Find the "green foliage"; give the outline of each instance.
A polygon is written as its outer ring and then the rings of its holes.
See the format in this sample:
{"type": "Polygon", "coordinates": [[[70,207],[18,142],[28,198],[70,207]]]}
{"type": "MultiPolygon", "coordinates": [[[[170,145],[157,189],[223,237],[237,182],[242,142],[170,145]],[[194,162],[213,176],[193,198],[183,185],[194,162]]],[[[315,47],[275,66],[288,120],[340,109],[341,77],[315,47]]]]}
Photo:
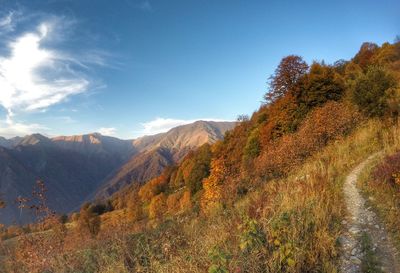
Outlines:
{"type": "Polygon", "coordinates": [[[254,250],[256,250],[265,245],[266,241],[266,238],[264,233],[255,219],[250,219],[250,218],[246,216],[244,220],[244,222],[240,227],[242,231],[242,233],[240,237],[240,249],[245,253],[249,253],[254,250]]]}
{"type": "Polygon", "coordinates": [[[261,150],[261,146],[259,137],[259,130],[260,129],[256,128],[250,134],[247,140],[246,146],[244,148],[244,159],[253,159],[259,155],[261,150]]]}
{"type": "Polygon", "coordinates": [[[192,168],[186,180],[186,184],[192,194],[194,194],[202,189],[202,183],[203,179],[209,176],[210,170],[211,159],[212,155],[210,145],[206,144],[199,148],[199,149],[196,153],[193,159],[194,163],[192,168]]]}
{"type": "Polygon", "coordinates": [[[299,83],[295,92],[294,93],[298,104],[297,115],[303,116],[309,112],[313,108],[322,105],[328,101],[336,101],[340,100],[345,90],[344,83],[340,75],[335,72],[334,68],[324,65],[315,62],[310,69],[310,73],[303,77],[299,83]]]}
{"type": "Polygon", "coordinates": [[[231,258],[231,256],[218,247],[213,247],[208,253],[209,259],[210,259],[212,263],[208,270],[209,273],[229,273],[228,269],[228,265],[229,261],[231,258]]]}
{"type": "Polygon", "coordinates": [[[381,67],[377,66],[370,66],[365,74],[362,75],[356,80],[353,94],[352,95],[352,100],[359,108],[364,114],[371,117],[378,116],[383,116],[388,110],[388,106],[389,92],[396,87],[396,81],[392,75],[385,69],[381,67]]]}

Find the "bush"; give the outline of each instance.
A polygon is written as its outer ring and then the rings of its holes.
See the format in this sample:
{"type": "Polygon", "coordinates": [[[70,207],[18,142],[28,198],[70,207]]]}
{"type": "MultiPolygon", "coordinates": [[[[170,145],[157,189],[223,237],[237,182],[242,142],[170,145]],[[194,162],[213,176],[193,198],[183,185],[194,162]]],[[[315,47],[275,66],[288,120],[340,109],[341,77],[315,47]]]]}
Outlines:
{"type": "Polygon", "coordinates": [[[400,186],[400,151],[390,156],[387,156],[382,163],[377,166],[373,172],[373,177],[376,182],[381,183],[390,183],[391,185],[395,185],[400,186]]]}
{"type": "Polygon", "coordinates": [[[149,218],[151,218],[152,219],[161,217],[167,210],[166,201],[166,197],[164,193],[160,193],[159,195],[153,197],[149,205],[149,218]]]}
{"type": "Polygon", "coordinates": [[[383,68],[376,66],[370,66],[368,69],[366,74],[363,74],[356,80],[353,93],[352,98],[353,103],[357,105],[362,112],[366,115],[370,117],[378,116],[382,116],[388,111],[389,107],[388,101],[389,97],[389,93],[392,89],[396,88],[396,81],[394,77],[387,71],[383,68]]]}

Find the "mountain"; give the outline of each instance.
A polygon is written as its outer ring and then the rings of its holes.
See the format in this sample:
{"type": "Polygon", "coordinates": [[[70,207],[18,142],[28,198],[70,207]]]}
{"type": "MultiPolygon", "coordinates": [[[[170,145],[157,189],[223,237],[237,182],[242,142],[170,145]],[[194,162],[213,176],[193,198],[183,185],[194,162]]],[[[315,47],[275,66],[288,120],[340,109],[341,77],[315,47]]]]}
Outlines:
{"type": "Polygon", "coordinates": [[[146,136],[133,141],[133,145],[139,152],[131,157],[128,161],[105,180],[102,186],[96,193],[96,198],[103,198],[134,182],[143,183],[159,175],[166,166],[180,162],[190,151],[206,143],[210,144],[222,139],[225,133],[234,127],[236,123],[232,122],[197,121],[191,124],[176,127],[165,133],[152,136],[146,136]]]}
{"type": "Polygon", "coordinates": [[[166,148],[172,150],[178,150],[184,148],[191,148],[200,146],[205,143],[212,143],[223,138],[225,132],[233,128],[235,124],[234,122],[225,122],[203,121],[197,121],[191,124],[179,126],[170,130],[169,132],[151,136],[146,136],[133,141],[133,145],[139,150],[150,150],[159,147],[166,148]]]}
{"type": "MultiPolygon", "coordinates": [[[[108,150],[100,150],[97,154],[86,152],[91,150],[89,144],[82,146],[82,151],[77,150],[72,142],[70,147],[41,135],[35,134],[23,138],[17,145],[9,149],[1,148],[2,155],[0,159],[2,165],[0,169],[0,191],[6,200],[7,206],[1,217],[1,222],[5,223],[18,222],[22,221],[25,222],[31,219],[24,214],[23,215],[15,214],[15,207],[14,203],[17,197],[21,196],[26,197],[31,197],[31,192],[37,180],[42,180],[45,184],[47,190],[48,204],[50,208],[60,213],[66,213],[78,207],[82,202],[88,196],[99,186],[101,181],[111,172],[123,163],[128,152],[122,153],[122,148],[115,146],[117,152],[111,152],[111,148],[108,150]]],[[[121,141],[120,145],[126,148],[127,144],[121,141]]]]}
{"type": "Polygon", "coordinates": [[[8,139],[5,138],[0,136],[0,147],[11,148],[17,145],[23,138],[21,137],[16,137],[8,139]]]}
{"type": "Polygon", "coordinates": [[[0,193],[8,205],[0,214],[0,222],[10,224],[14,222],[21,223],[30,221],[32,217],[27,213],[20,212],[14,204],[17,197],[30,197],[34,186],[37,180],[42,180],[47,188],[48,206],[59,213],[71,212],[78,207],[86,200],[90,199],[94,196],[107,196],[126,185],[136,181],[142,183],[160,174],[165,167],[179,161],[191,150],[205,143],[211,143],[222,138],[225,132],[234,126],[234,123],[201,121],[175,128],[166,133],[151,136],[147,136],[134,140],[122,140],[114,137],[104,136],[98,133],[70,136],[60,136],[51,138],[38,134],[34,134],[10,139],[0,138],[0,193]]]}
{"type": "Polygon", "coordinates": [[[104,136],[99,133],[94,133],[90,134],[84,135],[62,136],[52,138],[52,142],[59,147],[64,149],[73,151],[92,157],[92,156],[101,157],[111,156],[123,161],[136,152],[135,148],[130,140],[123,140],[113,137],[108,136],[104,136]]]}

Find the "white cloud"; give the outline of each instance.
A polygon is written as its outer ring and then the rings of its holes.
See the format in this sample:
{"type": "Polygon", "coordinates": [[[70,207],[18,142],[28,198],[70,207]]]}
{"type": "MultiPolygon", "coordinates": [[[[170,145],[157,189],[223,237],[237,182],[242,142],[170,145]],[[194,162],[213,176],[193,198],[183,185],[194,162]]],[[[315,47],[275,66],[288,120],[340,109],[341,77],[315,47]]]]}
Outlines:
{"type": "Polygon", "coordinates": [[[12,118],[14,112],[23,111],[30,111],[43,109],[60,102],[72,95],[86,91],[89,84],[88,80],[67,68],[68,67],[57,52],[42,47],[43,40],[50,38],[51,26],[43,22],[38,28],[37,31],[25,34],[19,37],[8,45],[11,51],[10,57],[0,57],[0,104],[8,111],[8,119],[12,118]]]}
{"type": "Polygon", "coordinates": [[[27,124],[15,122],[4,121],[0,121],[0,136],[4,137],[9,138],[17,136],[22,136],[29,135],[35,133],[39,131],[46,131],[49,129],[48,128],[38,124],[27,124]]]}
{"type": "Polygon", "coordinates": [[[99,129],[98,128],[98,132],[103,135],[109,136],[113,136],[115,135],[117,130],[115,129],[117,128],[109,127],[103,127],[99,129]]]}
{"type": "Polygon", "coordinates": [[[210,121],[228,121],[226,120],[209,118],[199,119],[184,120],[182,119],[160,118],[159,117],[155,119],[154,120],[142,123],[141,122],[141,127],[142,125],[143,129],[140,133],[140,135],[152,135],[169,131],[171,129],[178,126],[192,123],[199,120],[210,121]]]}

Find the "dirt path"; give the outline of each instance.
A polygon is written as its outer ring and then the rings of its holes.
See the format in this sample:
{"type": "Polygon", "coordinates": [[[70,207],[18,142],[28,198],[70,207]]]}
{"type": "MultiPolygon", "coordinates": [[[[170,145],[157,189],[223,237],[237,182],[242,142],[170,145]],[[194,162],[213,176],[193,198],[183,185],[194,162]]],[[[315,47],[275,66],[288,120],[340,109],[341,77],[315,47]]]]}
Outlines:
{"type": "Polygon", "coordinates": [[[383,272],[392,273],[400,273],[399,257],[396,258],[397,254],[396,250],[391,242],[387,232],[376,214],[370,207],[366,206],[365,200],[359,192],[356,186],[357,179],[364,167],[378,154],[374,154],[359,165],[347,176],[344,186],[344,193],[346,205],[348,212],[348,219],[342,222],[346,226],[346,231],[340,239],[343,247],[343,253],[341,269],[342,272],[361,272],[362,259],[365,257],[366,253],[362,251],[361,237],[367,235],[371,241],[371,247],[374,253],[376,260],[379,261],[379,267],[383,272]]]}

